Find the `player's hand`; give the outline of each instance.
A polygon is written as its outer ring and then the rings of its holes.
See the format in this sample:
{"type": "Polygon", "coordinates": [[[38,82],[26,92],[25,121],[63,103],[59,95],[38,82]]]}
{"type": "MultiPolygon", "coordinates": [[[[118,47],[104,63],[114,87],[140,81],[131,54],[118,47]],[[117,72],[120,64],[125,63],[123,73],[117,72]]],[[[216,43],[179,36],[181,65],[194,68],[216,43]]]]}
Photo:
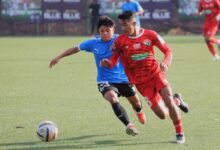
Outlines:
{"type": "Polygon", "coordinates": [[[109,59],[102,59],[100,62],[100,66],[104,67],[108,67],[112,64],[111,63],[109,59]]]}
{"type": "Polygon", "coordinates": [[[202,12],[198,12],[193,15],[196,17],[203,15],[202,14],[202,12]]]}
{"type": "Polygon", "coordinates": [[[161,63],[160,66],[161,71],[164,72],[168,71],[168,67],[167,64],[163,63],[161,63]]]}
{"type": "Polygon", "coordinates": [[[59,61],[59,59],[57,58],[53,58],[55,59],[52,59],[49,65],[50,69],[51,68],[56,65],[59,61]]]}

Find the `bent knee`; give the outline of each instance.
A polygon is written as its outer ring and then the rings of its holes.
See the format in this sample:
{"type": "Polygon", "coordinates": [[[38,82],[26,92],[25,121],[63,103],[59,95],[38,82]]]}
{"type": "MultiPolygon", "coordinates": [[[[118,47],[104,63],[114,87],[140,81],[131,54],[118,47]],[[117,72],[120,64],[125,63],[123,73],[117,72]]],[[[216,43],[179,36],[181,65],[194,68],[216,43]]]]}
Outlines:
{"type": "Polygon", "coordinates": [[[167,116],[167,115],[164,114],[164,115],[157,116],[160,118],[158,119],[165,120],[167,116]]]}
{"type": "Polygon", "coordinates": [[[210,38],[206,37],[205,40],[206,43],[209,43],[210,42],[210,38]]]}
{"type": "Polygon", "coordinates": [[[117,94],[113,91],[109,91],[105,93],[107,94],[104,95],[104,98],[112,104],[118,102],[118,98],[117,94]]]}

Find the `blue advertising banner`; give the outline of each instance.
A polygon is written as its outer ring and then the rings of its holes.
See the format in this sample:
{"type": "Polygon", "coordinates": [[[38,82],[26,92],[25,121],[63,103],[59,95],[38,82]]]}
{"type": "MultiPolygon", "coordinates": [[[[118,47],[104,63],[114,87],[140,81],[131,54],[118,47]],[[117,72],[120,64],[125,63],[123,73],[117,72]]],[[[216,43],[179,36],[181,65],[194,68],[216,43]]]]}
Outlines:
{"type": "Polygon", "coordinates": [[[84,16],[85,15],[83,11],[82,11],[85,6],[84,6],[82,1],[78,0],[43,0],[42,3],[42,7],[43,21],[77,21],[82,20],[82,16],[84,16]]]}
{"type": "Polygon", "coordinates": [[[174,14],[173,8],[174,10],[173,4],[171,0],[138,0],[145,11],[140,17],[143,22],[147,22],[164,21],[170,21],[172,20],[173,12],[174,14]]]}
{"type": "Polygon", "coordinates": [[[32,20],[40,20],[41,16],[41,0],[2,0],[2,8],[1,12],[2,14],[2,18],[6,20],[23,20],[27,21],[32,20]]]}

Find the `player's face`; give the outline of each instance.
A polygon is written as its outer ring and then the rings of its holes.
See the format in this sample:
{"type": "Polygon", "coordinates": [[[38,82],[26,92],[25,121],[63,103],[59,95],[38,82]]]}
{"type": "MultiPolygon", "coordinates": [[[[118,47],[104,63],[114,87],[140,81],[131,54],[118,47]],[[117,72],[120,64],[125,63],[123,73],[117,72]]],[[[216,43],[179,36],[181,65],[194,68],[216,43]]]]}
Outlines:
{"type": "Polygon", "coordinates": [[[136,23],[132,20],[119,20],[119,22],[123,32],[130,36],[134,34],[135,30],[136,23]]]}
{"type": "Polygon", "coordinates": [[[112,36],[113,38],[114,31],[114,27],[110,27],[102,26],[99,28],[99,33],[101,37],[101,38],[103,41],[107,41],[111,40],[112,36]]]}

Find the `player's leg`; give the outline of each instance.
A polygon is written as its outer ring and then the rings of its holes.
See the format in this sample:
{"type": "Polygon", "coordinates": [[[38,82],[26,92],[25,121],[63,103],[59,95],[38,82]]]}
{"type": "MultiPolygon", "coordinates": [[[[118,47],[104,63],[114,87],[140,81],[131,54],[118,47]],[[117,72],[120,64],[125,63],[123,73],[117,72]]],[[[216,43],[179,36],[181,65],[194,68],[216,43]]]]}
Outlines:
{"type": "Polygon", "coordinates": [[[140,123],[144,124],[146,123],[146,119],[145,114],[142,108],[142,104],[134,88],[134,86],[128,83],[117,83],[119,84],[114,84],[117,88],[118,89],[120,94],[128,99],[128,100],[132,106],[140,122],[140,123]]]}
{"type": "Polygon", "coordinates": [[[185,103],[182,97],[181,93],[175,93],[173,96],[174,103],[180,108],[180,110],[184,111],[182,112],[188,113],[189,109],[187,103],[185,103]]]}
{"type": "Polygon", "coordinates": [[[174,128],[175,126],[176,134],[176,142],[181,143],[185,143],[185,138],[183,132],[182,121],[180,113],[177,107],[174,103],[172,94],[171,89],[169,86],[167,86],[165,87],[160,90],[160,94],[163,100],[169,111],[170,117],[173,122],[174,128]]]}
{"type": "Polygon", "coordinates": [[[92,15],[91,20],[91,35],[95,34],[94,33],[95,28],[96,24],[95,16],[94,18],[92,15]]]}
{"type": "MultiPolygon", "coordinates": [[[[172,92],[170,87],[169,84],[168,80],[166,78],[164,73],[161,72],[155,76],[155,88],[158,94],[160,95],[164,102],[166,107],[168,108],[169,114],[170,117],[172,121],[175,128],[176,134],[176,142],[179,143],[183,143],[185,142],[185,138],[183,132],[182,122],[181,117],[179,110],[174,102],[172,92]]],[[[155,101],[160,98],[158,98],[153,101],[155,101]]]]}
{"type": "Polygon", "coordinates": [[[105,99],[110,103],[114,112],[117,117],[126,127],[126,133],[134,136],[138,134],[138,131],[130,121],[127,114],[126,110],[123,107],[119,102],[118,97],[119,92],[118,92],[117,88],[107,83],[100,83],[98,84],[99,90],[102,94],[105,99]]]}
{"type": "Polygon", "coordinates": [[[205,25],[203,29],[203,36],[207,45],[208,48],[213,57],[213,60],[219,60],[219,57],[214,48],[213,42],[216,40],[213,40],[213,37],[217,30],[217,28],[213,28],[215,29],[209,27],[209,25],[205,25]]]}
{"type": "Polygon", "coordinates": [[[209,25],[209,30],[207,34],[206,33],[207,39],[208,37],[210,42],[218,45],[219,47],[220,45],[220,40],[219,40],[214,37],[218,29],[219,23],[218,21],[215,22],[209,25]]]}
{"type": "Polygon", "coordinates": [[[211,42],[209,37],[204,37],[205,39],[205,41],[210,52],[212,54],[213,60],[219,60],[220,59],[218,54],[216,52],[214,48],[214,46],[212,42],[211,42]]]}
{"type": "Polygon", "coordinates": [[[146,117],[143,109],[142,104],[137,95],[136,93],[134,96],[127,97],[127,98],[131,104],[137,116],[140,123],[145,124],[146,122],[146,117]]]}
{"type": "Polygon", "coordinates": [[[161,119],[165,119],[169,114],[167,109],[164,104],[161,97],[154,87],[154,85],[155,81],[153,80],[149,81],[148,80],[148,85],[144,84],[137,84],[135,85],[137,89],[140,93],[145,99],[147,103],[151,108],[156,115],[161,119]]]}

